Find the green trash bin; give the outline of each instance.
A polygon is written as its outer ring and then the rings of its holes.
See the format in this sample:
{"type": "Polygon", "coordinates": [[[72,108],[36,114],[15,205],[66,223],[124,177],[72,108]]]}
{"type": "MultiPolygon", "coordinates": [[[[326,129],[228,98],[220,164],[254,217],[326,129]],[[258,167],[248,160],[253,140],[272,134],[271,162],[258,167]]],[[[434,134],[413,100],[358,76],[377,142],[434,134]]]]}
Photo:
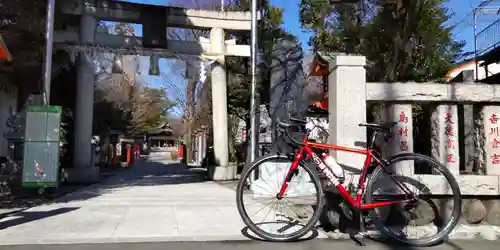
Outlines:
{"type": "Polygon", "coordinates": [[[22,186],[28,188],[45,188],[58,186],[59,172],[60,127],[62,110],[60,106],[27,106],[25,133],[24,139],[23,168],[22,186]]]}

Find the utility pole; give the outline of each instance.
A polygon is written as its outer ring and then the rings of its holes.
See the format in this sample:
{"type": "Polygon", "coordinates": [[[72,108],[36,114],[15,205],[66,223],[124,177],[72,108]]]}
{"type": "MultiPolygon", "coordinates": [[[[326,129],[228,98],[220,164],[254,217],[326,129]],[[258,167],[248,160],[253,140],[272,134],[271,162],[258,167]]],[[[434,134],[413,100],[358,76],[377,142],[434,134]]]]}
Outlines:
{"type": "Polygon", "coordinates": [[[253,162],[256,157],[257,141],[257,137],[258,131],[256,127],[256,93],[257,61],[257,25],[257,0],[252,0],[251,7],[251,76],[251,89],[250,112],[250,161],[253,162]]]}
{"type": "Polygon", "coordinates": [[[47,12],[46,16],[45,29],[45,40],[46,44],[45,53],[44,74],[43,83],[43,91],[42,96],[43,94],[44,105],[48,105],[50,102],[50,94],[52,75],[51,77],[52,66],[53,42],[54,20],[55,0],[47,0],[47,6],[46,10],[47,12]]]}

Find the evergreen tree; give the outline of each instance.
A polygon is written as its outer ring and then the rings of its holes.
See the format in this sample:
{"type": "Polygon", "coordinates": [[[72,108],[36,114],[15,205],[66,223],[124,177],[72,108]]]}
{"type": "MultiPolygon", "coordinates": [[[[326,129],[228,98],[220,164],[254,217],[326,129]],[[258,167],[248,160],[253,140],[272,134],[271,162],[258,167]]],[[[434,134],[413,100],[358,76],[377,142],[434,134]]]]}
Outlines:
{"type": "Polygon", "coordinates": [[[302,0],[300,4],[300,20],[303,27],[315,33],[309,43],[316,50],[358,53],[365,55],[371,64],[368,68],[367,77],[369,81],[417,81],[417,82],[443,79],[447,71],[461,55],[464,42],[454,40],[452,36],[452,27],[447,24],[451,16],[448,10],[444,5],[445,0],[424,0],[362,1],[356,4],[330,4],[328,0],[302,0]],[[372,3],[377,1],[377,5],[372,3]]]}

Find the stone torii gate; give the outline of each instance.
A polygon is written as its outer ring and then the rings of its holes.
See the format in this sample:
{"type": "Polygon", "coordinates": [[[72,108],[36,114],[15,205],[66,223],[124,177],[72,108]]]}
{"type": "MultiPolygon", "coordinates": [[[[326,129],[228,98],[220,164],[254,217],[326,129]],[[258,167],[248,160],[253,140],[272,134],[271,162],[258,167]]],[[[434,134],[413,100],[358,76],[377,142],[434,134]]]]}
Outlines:
{"type": "MultiPolygon", "coordinates": [[[[80,25],[78,30],[54,30],[54,45],[104,46],[124,50],[125,55],[128,49],[141,49],[141,55],[156,55],[164,53],[174,53],[196,55],[207,55],[217,58],[217,63],[212,68],[211,76],[212,80],[214,151],[217,164],[213,178],[217,180],[234,179],[236,169],[228,165],[228,128],[226,74],[224,64],[224,56],[237,56],[250,57],[250,45],[237,45],[234,40],[225,41],[225,30],[240,31],[249,31],[251,27],[251,12],[226,12],[188,9],[140,4],[103,0],[77,0],[63,8],[62,13],[66,15],[80,16],[80,25]],[[143,38],[123,36],[96,32],[98,21],[111,21],[143,24],[143,38]],[[203,39],[199,42],[191,42],[175,40],[167,40],[166,27],[172,27],[210,30],[210,39],[203,39]]],[[[99,181],[99,169],[91,165],[91,145],[93,116],[94,84],[95,78],[91,63],[85,59],[85,55],[80,55],[77,62],[77,92],[75,114],[75,148],[79,151],[74,156],[73,173],[68,173],[69,181],[82,183],[99,181]]]]}

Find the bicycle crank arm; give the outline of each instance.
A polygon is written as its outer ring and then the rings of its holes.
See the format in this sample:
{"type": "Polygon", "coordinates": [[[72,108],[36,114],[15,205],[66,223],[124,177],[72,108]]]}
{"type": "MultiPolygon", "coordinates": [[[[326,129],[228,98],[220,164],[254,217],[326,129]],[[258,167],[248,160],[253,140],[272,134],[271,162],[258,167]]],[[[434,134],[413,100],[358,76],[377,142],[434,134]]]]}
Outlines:
{"type": "Polygon", "coordinates": [[[277,230],[278,233],[282,233],[291,228],[299,224],[300,222],[298,220],[294,220],[296,221],[292,222],[285,226],[277,230]]]}

